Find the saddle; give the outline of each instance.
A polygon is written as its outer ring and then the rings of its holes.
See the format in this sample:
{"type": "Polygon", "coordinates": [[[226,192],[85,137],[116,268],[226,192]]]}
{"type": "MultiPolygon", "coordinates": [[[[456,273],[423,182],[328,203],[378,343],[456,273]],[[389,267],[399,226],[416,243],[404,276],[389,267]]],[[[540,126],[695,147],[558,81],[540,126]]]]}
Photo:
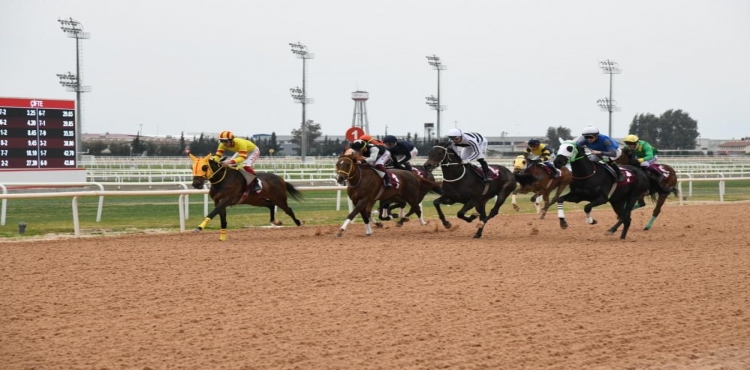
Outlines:
{"type": "MultiPolygon", "coordinates": [[[[484,179],[484,172],[480,165],[471,165],[469,166],[473,169],[473,173],[481,179],[484,179]]],[[[489,166],[490,172],[489,176],[492,181],[497,180],[500,176],[500,172],[496,168],[490,167],[489,166]]]]}
{"type": "Polygon", "coordinates": [[[667,169],[660,164],[652,164],[647,167],[647,169],[656,175],[666,178],[669,177],[670,173],[667,169]]]}

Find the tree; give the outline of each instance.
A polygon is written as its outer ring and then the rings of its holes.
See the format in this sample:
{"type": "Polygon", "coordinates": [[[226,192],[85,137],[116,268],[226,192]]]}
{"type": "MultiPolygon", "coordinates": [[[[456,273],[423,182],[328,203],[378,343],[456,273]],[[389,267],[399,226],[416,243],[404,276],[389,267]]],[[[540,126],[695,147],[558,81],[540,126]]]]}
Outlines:
{"type": "MultiPolygon", "coordinates": [[[[305,123],[306,137],[307,149],[308,153],[305,154],[315,155],[314,148],[313,144],[318,137],[322,136],[321,129],[321,125],[318,123],[314,123],[313,120],[309,120],[305,123]]],[[[300,147],[296,150],[296,154],[301,155],[301,141],[302,133],[301,129],[295,129],[291,131],[293,138],[291,142],[296,144],[300,147]]]]}
{"type": "Polygon", "coordinates": [[[565,127],[559,126],[557,128],[550,126],[547,132],[548,143],[549,147],[556,151],[560,145],[559,139],[561,138],[564,140],[570,140],[575,137],[571,134],[571,129],[565,127]]]}
{"type": "Polygon", "coordinates": [[[660,149],[684,149],[691,150],[695,148],[696,140],[700,134],[697,130],[697,121],[691,118],[688,113],[679,110],[668,110],[659,117],[649,113],[645,114],[636,115],[631,123],[629,132],[648,142],[656,147],[660,149]]]}

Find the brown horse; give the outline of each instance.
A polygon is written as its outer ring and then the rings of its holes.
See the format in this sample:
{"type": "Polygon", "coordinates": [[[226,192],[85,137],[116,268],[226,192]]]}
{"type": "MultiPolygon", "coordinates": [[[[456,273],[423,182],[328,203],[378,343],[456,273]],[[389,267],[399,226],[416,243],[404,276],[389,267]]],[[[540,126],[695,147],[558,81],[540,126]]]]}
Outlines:
{"type": "Polygon", "coordinates": [[[193,231],[197,232],[203,230],[212,219],[218,214],[221,222],[220,241],[225,241],[227,224],[226,213],[226,208],[238,204],[246,204],[269,208],[271,225],[279,226],[283,222],[275,220],[275,206],[280,208],[291,217],[297,226],[301,226],[303,222],[297,219],[293,211],[287,204],[287,194],[297,201],[302,200],[303,196],[293,185],[286,182],[280,177],[274,174],[259,172],[257,176],[262,188],[256,193],[251,192],[248,196],[243,199],[243,193],[246,187],[246,181],[243,175],[237,170],[217,163],[210,159],[212,155],[200,158],[189,154],[193,164],[193,188],[202,189],[206,180],[211,183],[209,194],[214,201],[215,207],[206,217],[202,223],[193,231]]]}
{"type": "MultiPolygon", "coordinates": [[[[361,163],[361,157],[356,154],[344,154],[339,157],[336,163],[337,180],[339,184],[347,183],[347,194],[354,204],[354,208],[336,234],[339,238],[357,214],[361,216],[365,225],[365,234],[369,236],[373,233],[370,221],[372,209],[376,201],[380,200],[389,203],[405,203],[411,206],[409,214],[416,213],[422,226],[429,223],[422,218],[421,202],[425,195],[440,184],[418,176],[414,172],[403,170],[389,170],[389,176],[393,176],[391,181],[392,185],[389,189],[384,187],[383,181],[370,165],[361,163]]],[[[396,226],[401,226],[407,220],[402,210],[402,215],[396,226]]]]}
{"type": "Polygon", "coordinates": [[[540,219],[544,219],[549,207],[558,200],[561,194],[572,180],[572,174],[567,167],[560,168],[560,175],[556,178],[552,178],[551,174],[543,167],[545,166],[537,161],[529,161],[522,155],[518,155],[514,161],[513,173],[520,173],[529,174],[534,177],[535,182],[518,188],[511,193],[511,203],[515,211],[519,211],[520,209],[516,202],[516,194],[525,194],[531,192],[533,195],[531,201],[536,205],[537,213],[541,213],[540,219]],[[555,189],[555,196],[550,201],[549,196],[555,189]],[[540,199],[544,200],[544,206],[540,206],[540,199]]]}
{"type": "MultiPolygon", "coordinates": [[[[657,163],[644,170],[650,179],[651,185],[648,194],[654,199],[656,204],[650,219],[643,230],[650,230],[654,222],[659,215],[662,207],[669,195],[672,194],[679,197],[679,193],[676,186],[677,182],[676,171],[670,166],[665,164],[657,163]]],[[[631,152],[629,147],[624,146],[622,155],[617,158],[617,164],[630,165],[642,169],[635,155],[631,152]]],[[[640,197],[634,209],[645,206],[645,195],[640,197]]]]}

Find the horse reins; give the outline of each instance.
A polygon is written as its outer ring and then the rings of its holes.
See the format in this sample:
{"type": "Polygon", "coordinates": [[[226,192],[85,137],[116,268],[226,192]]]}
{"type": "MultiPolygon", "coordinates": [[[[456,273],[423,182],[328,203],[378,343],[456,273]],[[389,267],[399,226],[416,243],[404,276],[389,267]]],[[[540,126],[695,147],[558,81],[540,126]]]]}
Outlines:
{"type": "MultiPolygon", "coordinates": [[[[455,165],[462,165],[459,163],[445,162],[450,155],[448,152],[448,148],[441,146],[437,145],[432,148],[439,148],[444,150],[444,155],[440,162],[440,165],[445,167],[455,165]]],[[[466,166],[461,166],[463,167],[463,171],[461,175],[457,178],[455,179],[446,179],[444,175],[443,177],[443,181],[449,182],[453,182],[457,181],[461,179],[465,176],[466,172],[466,166]]]]}

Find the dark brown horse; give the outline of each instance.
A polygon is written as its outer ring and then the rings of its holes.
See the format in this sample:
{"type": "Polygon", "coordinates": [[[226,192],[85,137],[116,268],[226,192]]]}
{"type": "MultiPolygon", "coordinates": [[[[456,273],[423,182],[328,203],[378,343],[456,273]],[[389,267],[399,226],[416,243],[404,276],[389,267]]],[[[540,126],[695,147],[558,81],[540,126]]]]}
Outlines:
{"type": "Polygon", "coordinates": [[[447,220],[439,205],[460,203],[464,206],[457,212],[457,217],[467,222],[472,222],[476,217],[480,220],[473,238],[481,238],[484,227],[488,221],[499,213],[499,208],[516,187],[517,182],[526,185],[535,180],[529,175],[513,174],[509,169],[503,166],[495,165],[490,166],[493,173],[491,182],[485,183],[482,177],[472,164],[463,164],[461,158],[451,147],[449,142],[442,142],[436,144],[427,154],[427,160],[424,164],[425,169],[430,171],[440,166],[443,174],[442,195],[432,202],[444,227],[451,228],[451,223],[447,220]],[[488,216],[486,212],[486,202],[496,197],[495,203],[488,216]],[[477,214],[465,215],[472,208],[476,210],[477,214]]]}
{"type": "Polygon", "coordinates": [[[589,224],[597,224],[591,215],[592,208],[609,202],[619,220],[606,232],[613,235],[620,226],[624,224],[620,238],[625,239],[631,223],[631,212],[638,199],[649,191],[649,180],[644,172],[631,166],[620,166],[625,178],[623,182],[618,182],[615,176],[607,170],[608,166],[601,163],[589,160],[584,148],[573,141],[563,141],[553,163],[558,169],[570,163],[573,180],[569,184],[570,191],[558,199],[558,215],[561,229],[568,228],[563,209],[563,202],[575,202],[588,201],[584,208],[586,220],[589,224]]]}
{"type": "MultiPolygon", "coordinates": [[[[398,218],[402,218],[402,217],[391,212],[398,208],[402,209],[406,206],[406,202],[394,203],[385,203],[381,200],[378,210],[380,220],[389,220],[398,218]]],[[[435,183],[435,179],[433,173],[425,170],[423,166],[413,165],[411,171],[420,176],[435,183]]],[[[443,193],[439,185],[430,190],[435,193],[439,194],[443,193]]],[[[408,217],[413,213],[406,213],[403,217],[408,219],[408,217]]],[[[391,166],[386,166],[387,169],[397,169],[391,166]]],[[[379,223],[376,223],[376,226],[383,226],[379,223]]]]}
{"type": "MultiPolygon", "coordinates": [[[[405,203],[411,207],[409,214],[416,213],[419,218],[421,226],[429,223],[423,219],[420,204],[425,195],[440,184],[418,176],[414,172],[403,170],[389,170],[388,172],[393,175],[390,188],[385,188],[382,180],[370,165],[361,163],[361,157],[356,154],[344,154],[338,158],[336,164],[337,180],[339,184],[347,183],[347,194],[354,204],[354,208],[336,234],[339,238],[357,214],[361,216],[365,225],[365,235],[371,235],[373,231],[369,221],[374,203],[379,200],[389,203],[405,203]]],[[[396,226],[402,226],[407,219],[402,215],[396,226]]]]}
{"type": "Polygon", "coordinates": [[[274,174],[259,172],[257,176],[262,188],[258,193],[251,192],[243,201],[242,198],[246,183],[244,176],[237,170],[219,164],[210,159],[212,155],[200,158],[189,154],[193,164],[193,188],[202,189],[206,180],[211,183],[209,194],[214,201],[215,207],[194,231],[198,232],[204,229],[211,220],[218,214],[221,221],[220,240],[225,242],[227,222],[226,208],[237,204],[246,204],[268,208],[270,212],[270,223],[277,226],[282,222],[275,220],[275,207],[279,207],[292,218],[296,225],[300,226],[304,223],[297,219],[293,211],[287,204],[287,195],[298,201],[302,199],[302,195],[293,185],[286,182],[280,177],[274,174]]]}
{"type": "MultiPolygon", "coordinates": [[[[660,213],[663,205],[670,194],[673,194],[679,198],[679,193],[677,187],[677,180],[676,171],[669,165],[659,163],[653,164],[645,171],[651,181],[651,186],[648,193],[652,198],[656,197],[655,203],[655,207],[652,213],[652,216],[644,228],[644,230],[649,230],[660,213]]],[[[625,146],[622,154],[617,160],[617,164],[630,165],[642,169],[636,157],[632,152],[629,147],[625,146]]],[[[644,196],[641,196],[634,209],[646,206],[644,196]]]]}
{"type": "Polygon", "coordinates": [[[556,178],[552,178],[552,176],[543,165],[537,161],[527,160],[525,156],[519,154],[514,161],[514,165],[513,169],[514,173],[520,173],[529,174],[534,177],[535,181],[528,185],[520,187],[513,191],[511,198],[511,203],[515,211],[519,211],[520,209],[516,202],[516,194],[525,194],[531,192],[533,195],[531,201],[536,205],[537,213],[541,213],[540,219],[544,219],[549,207],[558,200],[561,194],[572,180],[572,174],[567,167],[560,168],[560,175],[556,178]],[[549,197],[553,190],[555,194],[551,201],[549,197]],[[544,205],[540,206],[540,199],[544,201],[544,205]]]}

